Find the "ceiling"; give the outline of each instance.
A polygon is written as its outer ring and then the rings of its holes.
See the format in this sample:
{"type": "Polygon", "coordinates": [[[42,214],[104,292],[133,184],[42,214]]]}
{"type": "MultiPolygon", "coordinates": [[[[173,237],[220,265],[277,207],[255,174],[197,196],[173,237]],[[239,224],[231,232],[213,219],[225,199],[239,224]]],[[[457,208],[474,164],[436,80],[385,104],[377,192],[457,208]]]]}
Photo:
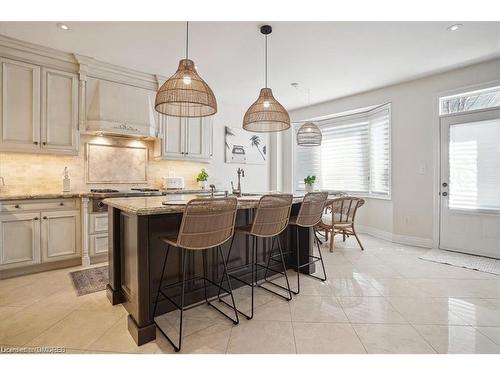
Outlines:
{"type": "MultiPolygon", "coordinates": [[[[273,89],[275,96],[286,108],[291,109],[361,92],[459,66],[500,56],[500,22],[463,22],[463,27],[453,32],[446,30],[453,22],[272,22],[273,31],[269,39],[269,86],[273,89]],[[299,82],[299,89],[291,87],[291,82],[299,82]]],[[[175,72],[179,59],[184,57],[185,35],[185,23],[177,22],[69,22],[70,31],[59,30],[55,22],[0,22],[0,34],[66,51],[87,55],[97,59],[150,73],[157,73],[169,76],[175,72]]],[[[260,88],[264,86],[264,40],[258,29],[262,22],[191,22],[190,27],[190,56],[196,63],[200,74],[212,88],[218,99],[219,105],[246,108],[256,99],[260,88]]]]}

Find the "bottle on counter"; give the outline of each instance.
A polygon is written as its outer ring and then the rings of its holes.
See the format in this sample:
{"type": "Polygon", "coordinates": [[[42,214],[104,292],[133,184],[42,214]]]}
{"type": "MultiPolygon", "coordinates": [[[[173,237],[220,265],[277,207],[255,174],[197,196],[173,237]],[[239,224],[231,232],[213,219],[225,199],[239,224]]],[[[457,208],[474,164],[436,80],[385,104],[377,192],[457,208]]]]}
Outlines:
{"type": "Polygon", "coordinates": [[[70,178],[69,174],[68,167],[65,167],[64,169],[63,182],[63,192],[69,192],[70,190],[70,178]]]}

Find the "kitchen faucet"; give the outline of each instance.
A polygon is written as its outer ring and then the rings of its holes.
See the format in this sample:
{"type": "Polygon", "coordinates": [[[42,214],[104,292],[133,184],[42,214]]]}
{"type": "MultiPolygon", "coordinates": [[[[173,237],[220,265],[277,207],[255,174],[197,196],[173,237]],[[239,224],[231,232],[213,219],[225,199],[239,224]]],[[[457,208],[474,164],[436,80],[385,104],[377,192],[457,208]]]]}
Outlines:
{"type": "Polygon", "coordinates": [[[238,168],[237,172],[238,178],[238,182],[237,189],[234,189],[233,181],[231,181],[232,193],[238,197],[240,197],[242,196],[241,183],[241,177],[245,177],[244,171],[242,168],[238,168]]]}

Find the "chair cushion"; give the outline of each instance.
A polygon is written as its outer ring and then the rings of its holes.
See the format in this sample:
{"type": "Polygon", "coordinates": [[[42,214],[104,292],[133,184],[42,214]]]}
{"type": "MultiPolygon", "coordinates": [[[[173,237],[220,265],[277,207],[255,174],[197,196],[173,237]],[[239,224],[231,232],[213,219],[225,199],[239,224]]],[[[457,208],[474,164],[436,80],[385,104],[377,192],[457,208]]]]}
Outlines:
{"type": "MultiPolygon", "coordinates": [[[[345,220],[345,216],[342,217],[342,222],[340,222],[340,214],[338,213],[333,214],[334,220],[333,225],[338,226],[347,226],[351,225],[352,221],[353,220],[345,220]]],[[[327,213],[322,215],[322,220],[321,218],[322,223],[328,226],[332,226],[332,213],[327,213]]]]}

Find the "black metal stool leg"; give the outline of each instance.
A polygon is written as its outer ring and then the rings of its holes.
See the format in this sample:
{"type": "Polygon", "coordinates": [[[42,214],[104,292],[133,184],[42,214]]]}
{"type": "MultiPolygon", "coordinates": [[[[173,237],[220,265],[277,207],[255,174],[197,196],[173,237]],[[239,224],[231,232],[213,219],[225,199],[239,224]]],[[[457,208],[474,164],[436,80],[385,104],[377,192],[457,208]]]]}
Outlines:
{"type": "MultiPolygon", "coordinates": [[[[322,278],[318,278],[322,281],[326,281],[327,280],[327,276],[325,267],[323,259],[322,254],[320,247],[319,240],[315,234],[315,240],[317,247],[319,255],[320,260],[322,267],[324,277],[322,278]]],[[[312,276],[315,277],[317,276],[312,276]]]]}
{"type": "Polygon", "coordinates": [[[297,265],[296,263],[297,281],[297,292],[293,291],[291,292],[298,295],[300,292],[300,253],[299,234],[299,227],[300,226],[296,225],[296,259],[297,265]]]}
{"type": "Polygon", "coordinates": [[[153,318],[155,318],[158,301],[160,294],[161,287],[163,280],[164,275],[167,262],[167,260],[170,250],[170,245],[167,245],[167,249],[163,265],[162,270],[161,277],[159,283],[157,294],[154,306],[153,314],[153,318]]]}
{"type": "MultiPolygon", "coordinates": [[[[220,245],[218,247],[220,256],[221,256],[223,263],[224,270],[223,271],[226,276],[226,277],[228,284],[228,288],[231,298],[235,315],[236,320],[233,320],[234,323],[237,324],[239,323],[239,318],[238,313],[235,302],[232,289],[231,282],[228,271],[227,266],[227,262],[223,255],[222,248],[220,245]]],[[[223,278],[221,281],[221,285],[223,283],[222,282],[223,278]]]]}

